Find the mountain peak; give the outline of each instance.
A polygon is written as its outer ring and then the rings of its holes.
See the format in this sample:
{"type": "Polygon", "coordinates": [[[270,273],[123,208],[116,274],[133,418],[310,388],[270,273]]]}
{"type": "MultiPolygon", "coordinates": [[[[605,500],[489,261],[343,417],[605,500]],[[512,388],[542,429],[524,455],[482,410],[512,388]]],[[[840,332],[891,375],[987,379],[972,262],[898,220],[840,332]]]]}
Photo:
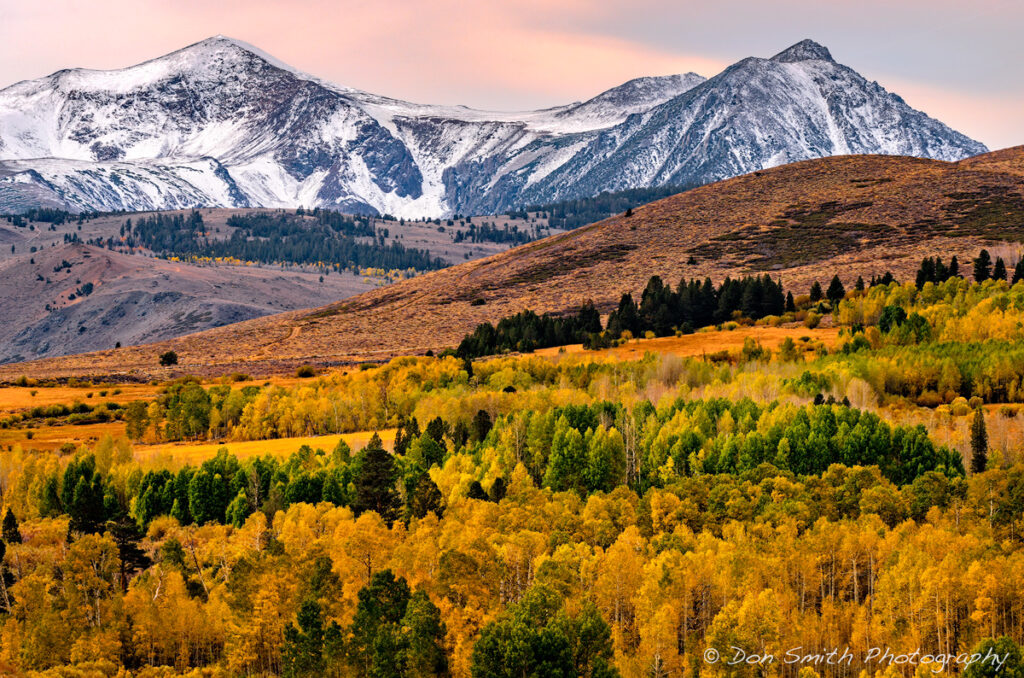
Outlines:
{"type": "Polygon", "coordinates": [[[828,49],[815,41],[806,39],[777,54],[770,59],[773,61],[787,63],[814,60],[834,61],[828,49]]]}
{"type": "Polygon", "coordinates": [[[238,50],[252,55],[274,67],[284,70],[296,75],[304,75],[300,71],[276,58],[272,55],[247,42],[221,34],[217,34],[189,46],[172,54],[191,53],[203,51],[211,51],[238,50]]]}

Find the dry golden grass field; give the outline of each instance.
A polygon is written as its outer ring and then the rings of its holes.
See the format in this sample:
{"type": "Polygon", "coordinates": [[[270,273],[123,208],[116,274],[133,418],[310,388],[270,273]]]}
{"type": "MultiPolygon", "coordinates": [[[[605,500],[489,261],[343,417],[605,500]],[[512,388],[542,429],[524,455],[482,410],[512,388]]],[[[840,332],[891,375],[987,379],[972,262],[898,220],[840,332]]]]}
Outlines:
{"type": "Polygon", "coordinates": [[[722,351],[733,353],[739,352],[748,338],[773,351],[777,350],[785,339],[790,338],[800,346],[809,347],[812,342],[820,342],[830,349],[839,343],[839,329],[820,327],[812,330],[802,326],[782,327],[741,327],[731,330],[720,330],[696,333],[682,336],[632,340],[621,346],[602,350],[584,350],[580,344],[537,350],[538,355],[555,356],[563,352],[584,355],[610,355],[622,360],[635,360],[643,357],[644,353],[668,354],[686,357],[709,355],[722,351]]]}
{"type": "Polygon", "coordinates": [[[94,424],[43,426],[30,429],[18,428],[0,429],[0,449],[7,450],[15,445],[40,450],[50,451],[57,450],[69,443],[77,448],[83,445],[91,446],[107,434],[115,438],[125,436],[125,426],[123,422],[114,421],[94,424]]]}
{"type": "MultiPolygon", "coordinates": [[[[217,451],[224,448],[240,459],[256,456],[260,457],[268,454],[277,457],[286,457],[295,452],[304,445],[330,453],[342,438],[354,452],[366,446],[374,432],[355,432],[357,433],[238,442],[222,442],[196,444],[178,443],[133,446],[133,452],[136,459],[155,468],[177,469],[185,465],[197,465],[216,455],[217,451]]],[[[394,442],[395,430],[389,429],[378,432],[386,449],[391,450],[394,442]]]]}
{"type": "MultiPolygon", "coordinates": [[[[13,412],[23,411],[38,406],[61,404],[68,405],[77,401],[88,404],[96,404],[112,401],[123,404],[135,400],[148,400],[154,398],[164,386],[147,383],[143,384],[136,383],[120,384],[90,383],[86,385],[70,386],[66,384],[51,386],[0,386],[0,416],[13,412]]],[[[293,386],[304,379],[291,376],[274,376],[267,379],[248,383],[271,384],[286,387],[293,386]]],[[[209,385],[216,382],[206,379],[203,384],[209,385]]]]}
{"type": "Polygon", "coordinates": [[[136,379],[166,378],[185,373],[216,375],[238,370],[258,374],[290,373],[300,364],[341,365],[452,347],[481,321],[494,321],[525,309],[556,313],[573,311],[590,298],[605,313],[612,309],[623,292],[638,293],[654,273],[674,284],[681,278],[771,273],[796,293],[807,290],[813,280],[825,280],[839,272],[847,283],[889,270],[903,281],[913,276],[923,256],[956,254],[964,261],[986,246],[998,253],[1008,239],[1024,239],[1024,146],[952,163],[891,156],[844,156],[795,163],[712,184],[639,207],[628,217],[621,215],[482,259],[394,284],[316,310],[291,312],[230,325],[164,342],[0,367],[0,381],[20,376],[113,375],[136,379]],[[180,365],[161,369],[156,356],[169,349],[178,352],[180,365]]]}
{"type": "Polygon", "coordinates": [[[77,401],[89,404],[97,404],[109,401],[122,403],[142,399],[150,399],[155,396],[160,387],[147,384],[125,384],[127,385],[81,386],[72,387],[64,385],[50,387],[0,387],[0,415],[28,409],[33,407],[60,404],[70,404],[77,401]]]}

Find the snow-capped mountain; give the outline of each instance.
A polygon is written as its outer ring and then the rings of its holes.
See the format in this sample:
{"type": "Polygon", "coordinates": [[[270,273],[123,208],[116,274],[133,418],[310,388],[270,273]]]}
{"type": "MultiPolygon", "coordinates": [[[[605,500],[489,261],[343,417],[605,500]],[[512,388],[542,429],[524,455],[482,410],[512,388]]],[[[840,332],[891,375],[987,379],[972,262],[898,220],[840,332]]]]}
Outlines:
{"type": "Polygon", "coordinates": [[[954,160],[986,151],[985,147],[905,104],[902,99],[833,60],[827,49],[811,41],[802,42],[769,59],[747,58],[709,80],[695,74],[638,78],[583,102],[539,111],[506,113],[414,104],[334,85],[294,70],[248,44],[219,36],[139,65],[116,71],[67,70],[0,90],[0,212],[38,205],[97,211],[210,206],[320,206],[409,217],[495,212],[513,207],[633,187],[702,183],[796,160],[846,153],[886,153],[954,160]]]}

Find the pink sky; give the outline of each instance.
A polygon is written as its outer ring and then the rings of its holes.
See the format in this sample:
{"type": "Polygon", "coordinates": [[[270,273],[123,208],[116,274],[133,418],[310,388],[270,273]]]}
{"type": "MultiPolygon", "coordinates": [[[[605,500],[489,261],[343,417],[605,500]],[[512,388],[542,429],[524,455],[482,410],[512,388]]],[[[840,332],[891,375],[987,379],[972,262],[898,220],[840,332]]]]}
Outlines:
{"type": "Polygon", "coordinates": [[[984,0],[970,4],[945,0],[859,0],[855,2],[721,0],[704,4],[679,0],[517,0],[462,2],[455,0],[260,0],[205,2],[197,0],[51,0],[39,3],[0,0],[0,86],[70,67],[119,68],[157,56],[219,33],[252,43],[297,68],[337,83],[417,102],[455,104],[494,109],[537,108],[583,99],[633,77],[692,71],[709,77],[744,56],[769,56],[808,36],[829,47],[835,58],[904,97],[909,103],[994,148],[1024,143],[1024,47],[1018,33],[1024,22],[1024,4],[1011,0],[984,0]]]}

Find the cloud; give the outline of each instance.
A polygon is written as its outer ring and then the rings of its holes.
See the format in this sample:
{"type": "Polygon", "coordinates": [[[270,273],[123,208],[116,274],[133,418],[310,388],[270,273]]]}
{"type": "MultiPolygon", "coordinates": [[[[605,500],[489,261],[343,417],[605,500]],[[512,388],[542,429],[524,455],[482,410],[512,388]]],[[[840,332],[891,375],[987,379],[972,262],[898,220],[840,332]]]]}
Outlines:
{"type": "Polygon", "coordinates": [[[1024,47],[1017,34],[1024,17],[1024,4],[1005,0],[980,0],[969,5],[951,0],[862,0],[856,4],[802,0],[720,0],[714,3],[685,0],[508,0],[472,3],[461,0],[219,0],[103,0],[50,0],[44,3],[0,0],[0,83],[41,76],[65,67],[118,68],[148,59],[219,33],[245,40],[304,71],[344,85],[416,101],[506,109],[550,106],[586,98],[635,76],[694,71],[710,77],[730,63],[749,55],[768,56],[807,36],[828,45],[837,59],[887,86],[927,112],[995,147],[1024,141],[1019,104],[1024,93],[1024,47]]]}

